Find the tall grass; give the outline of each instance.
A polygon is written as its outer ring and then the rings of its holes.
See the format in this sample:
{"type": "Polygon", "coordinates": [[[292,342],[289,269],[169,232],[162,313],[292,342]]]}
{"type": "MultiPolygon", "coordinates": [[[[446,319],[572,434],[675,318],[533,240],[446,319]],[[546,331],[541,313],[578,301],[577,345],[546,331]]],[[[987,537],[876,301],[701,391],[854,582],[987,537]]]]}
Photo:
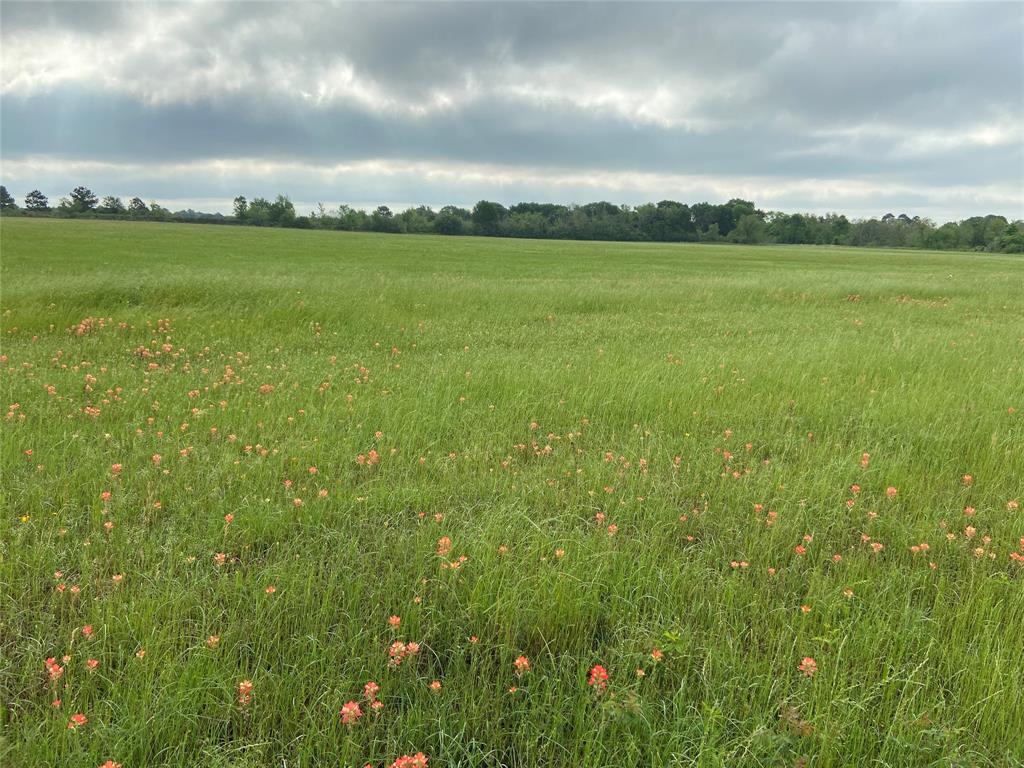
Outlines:
{"type": "Polygon", "coordinates": [[[412,237],[69,221],[9,220],[2,224],[3,519],[0,546],[0,751],[5,766],[295,766],[382,765],[422,750],[434,766],[1024,766],[1024,596],[1019,553],[1024,545],[1024,261],[1004,256],[802,248],[638,245],[412,237]],[[395,640],[421,644],[399,667],[388,662],[395,640]],[[347,700],[362,701],[359,722],[343,726],[338,711],[347,700]],[[361,696],[367,680],[380,684],[380,711],[361,696]],[[587,679],[596,663],[611,676],[603,693],[587,679]],[[251,702],[238,702],[243,680],[252,681],[251,702]],[[513,662],[522,654],[531,669],[518,677],[513,662]],[[45,659],[64,670],[52,682],[45,659]]]}

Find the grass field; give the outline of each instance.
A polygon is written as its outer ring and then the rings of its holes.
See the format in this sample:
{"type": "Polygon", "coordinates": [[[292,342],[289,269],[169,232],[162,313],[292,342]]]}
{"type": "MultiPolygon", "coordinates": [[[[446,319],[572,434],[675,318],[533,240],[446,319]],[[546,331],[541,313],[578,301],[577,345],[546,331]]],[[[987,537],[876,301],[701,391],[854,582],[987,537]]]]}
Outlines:
{"type": "Polygon", "coordinates": [[[984,254],[515,241],[93,222],[9,220],[2,223],[3,519],[0,546],[1,764],[94,768],[109,759],[125,767],[383,766],[422,751],[431,766],[1024,766],[1024,260],[984,254]]]}

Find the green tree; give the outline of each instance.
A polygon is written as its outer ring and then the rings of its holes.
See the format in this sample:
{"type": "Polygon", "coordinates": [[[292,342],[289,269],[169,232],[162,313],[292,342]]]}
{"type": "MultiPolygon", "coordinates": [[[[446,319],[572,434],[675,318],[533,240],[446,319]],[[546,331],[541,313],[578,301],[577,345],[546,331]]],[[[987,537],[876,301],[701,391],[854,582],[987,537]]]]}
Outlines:
{"type": "Polygon", "coordinates": [[[472,222],[476,233],[484,235],[497,235],[500,223],[507,215],[506,209],[498,203],[481,200],[474,207],[472,214],[472,222]]]}
{"type": "Polygon", "coordinates": [[[466,223],[470,217],[469,212],[464,209],[457,208],[456,206],[445,206],[439,212],[432,225],[435,233],[446,235],[460,235],[464,234],[466,227],[466,223]]]}
{"type": "Polygon", "coordinates": [[[133,197],[130,201],[128,207],[129,214],[134,217],[140,217],[145,216],[149,213],[149,209],[145,202],[140,197],[133,197]]]}
{"type": "Polygon", "coordinates": [[[246,219],[248,211],[248,203],[245,197],[240,195],[235,198],[233,202],[233,213],[236,218],[240,220],[246,219]]]}
{"type": "Polygon", "coordinates": [[[1024,222],[1014,222],[1006,227],[1003,233],[995,243],[996,250],[1007,253],[1024,253],[1024,222]]]}
{"type": "Polygon", "coordinates": [[[120,198],[112,196],[107,196],[103,198],[98,210],[101,212],[112,214],[122,214],[126,212],[126,208],[120,198]]]}
{"type": "Polygon", "coordinates": [[[294,222],[296,215],[294,206],[288,197],[279,193],[274,202],[269,205],[269,219],[272,224],[278,226],[289,226],[294,222]]]}
{"type": "Polygon", "coordinates": [[[40,190],[33,190],[25,197],[25,207],[27,210],[44,212],[49,210],[49,205],[47,197],[40,190]]]}
{"type": "Polygon", "coordinates": [[[382,232],[398,232],[400,228],[398,223],[395,219],[392,211],[387,206],[381,205],[373,213],[370,218],[370,227],[373,231],[382,232]]]}
{"type": "Polygon", "coordinates": [[[5,186],[0,185],[0,209],[5,210],[14,210],[18,208],[15,199],[10,194],[5,186]]]}
{"type": "Polygon", "coordinates": [[[730,233],[728,239],[733,242],[745,244],[757,244],[766,242],[768,238],[767,227],[762,218],[753,213],[746,213],[739,218],[735,228],[730,233]]]}
{"type": "Polygon", "coordinates": [[[90,211],[96,208],[98,201],[97,197],[89,188],[82,186],[78,186],[70,192],[70,206],[72,211],[79,213],[90,211]]]}

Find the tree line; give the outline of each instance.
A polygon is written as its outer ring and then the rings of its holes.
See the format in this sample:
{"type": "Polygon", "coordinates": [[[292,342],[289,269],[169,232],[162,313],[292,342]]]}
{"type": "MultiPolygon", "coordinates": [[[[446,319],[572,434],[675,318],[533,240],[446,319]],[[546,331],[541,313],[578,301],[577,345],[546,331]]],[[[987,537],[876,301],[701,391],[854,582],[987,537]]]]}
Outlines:
{"type": "Polygon", "coordinates": [[[833,213],[822,215],[759,210],[753,202],[735,198],[719,205],[705,202],[690,205],[669,200],[635,206],[599,202],[577,205],[523,202],[507,207],[496,202],[480,201],[471,209],[448,205],[436,211],[424,205],[397,212],[383,205],[370,212],[345,205],[330,209],[321,204],[307,215],[299,215],[287,195],[277,195],[275,199],[235,197],[231,215],[184,210],[175,212],[133,196],[127,203],[114,196],[100,198],[85,186],[78,186],[52,208],[46,196],[36,189],[28,193],[21,208],[4,186],[0,186],[0,208],[6,214],[153,220],[415,234],[466,235],[545,239],[762,244],[803,244],[1024,253],[1024,221],[1010,221],[999,215],[978,216],[939,225],[927,218],[888,213],[878,218],[852,219],[833,213]]]}

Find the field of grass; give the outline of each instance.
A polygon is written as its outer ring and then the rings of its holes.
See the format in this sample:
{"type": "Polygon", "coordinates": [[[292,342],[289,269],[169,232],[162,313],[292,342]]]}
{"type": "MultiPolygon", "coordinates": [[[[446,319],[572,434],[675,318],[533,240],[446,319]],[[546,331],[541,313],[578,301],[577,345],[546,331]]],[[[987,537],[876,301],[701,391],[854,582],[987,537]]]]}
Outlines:
{"type": "Polygon", "coordinates": [[[512,241],[48,220],[6,220],[2,225],[3,520],[0,524],[0,756],[5,767],[200,766],[212,768],[383,766],[422,751],[433,768],[481,766],[1020,766],[1024,752],[1024,259],[1006,256],[833,249],[512,241]],[[341,722],[345,703],[359,703],[355,722],[341,722]]]}

